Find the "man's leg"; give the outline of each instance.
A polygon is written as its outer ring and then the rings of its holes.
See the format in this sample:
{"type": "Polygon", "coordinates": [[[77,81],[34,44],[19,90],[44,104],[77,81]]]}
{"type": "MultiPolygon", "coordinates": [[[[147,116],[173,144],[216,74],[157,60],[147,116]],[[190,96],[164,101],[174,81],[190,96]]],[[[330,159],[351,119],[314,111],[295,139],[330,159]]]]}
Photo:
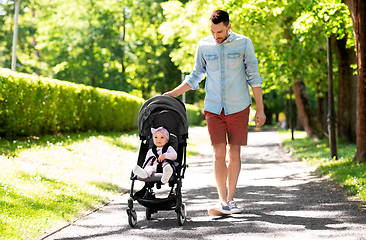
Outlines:
{"type": "Polygon", "coordinates": [[[224,205],[227,205],[227,187],[228,169],[226,165],[226,143],[221,143],[213,145],[214,159],[213,158],[214,164],[214,170],[217,188],[220,202],[224,205]]]}
{"type": "Polygon", "coordinates": [[[227,200],[233,200],[236,189],[238,179],[241,168],[241,161],[240,154],[241,146],[239,145],[229,145],[229,149],[228,153],[229,155],[228,172],[228,191],[227,200]]]}

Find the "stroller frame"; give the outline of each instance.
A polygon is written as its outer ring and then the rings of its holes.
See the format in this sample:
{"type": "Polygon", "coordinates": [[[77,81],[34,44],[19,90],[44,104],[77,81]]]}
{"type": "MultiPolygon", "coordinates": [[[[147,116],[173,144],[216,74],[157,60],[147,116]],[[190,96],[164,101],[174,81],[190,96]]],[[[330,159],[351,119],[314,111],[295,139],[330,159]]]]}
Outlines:
{"type": "Polygon", "coordinates": [[[141,205],[146,207],[146,219],[151,220],[151,215],[159,211],[166,210],[166,211],[173,210],[177,213],[178,226],[182,226],[186,220],[186,206],[182,201],[182,195],[181,191],[182,183],[187,165],[186,164],[186,152],[188,133],[188,124],[186,116],[184,104],[178,99],[166,96],[156,96],[145,102],[141,108],[139,114],[139,130],[141,143],[137,165],[142,166],[145,160],[146,155],[153,142],[153,138],[150,131],[150,127],[155,127],[163,126],[168,129],[170,136],[169,142],[177,152],[177,159],[174,161],[179,163],[169,181],[170,192],[166,198],[156,198],[153,190],[154,186],[161,188],[161,180],[162,173],[156,173],[145,179],[141,179],[132,173],[130,178],[132,181],[128,206],[126,210],[128,217],[128,222],[131,227],[135,227],[137,223],[137,216],[133,203],[135,200],[141,205]],[[136,180],[144,181],[145,183],[142,189],[134,193],[134,185],[136,180]]]}

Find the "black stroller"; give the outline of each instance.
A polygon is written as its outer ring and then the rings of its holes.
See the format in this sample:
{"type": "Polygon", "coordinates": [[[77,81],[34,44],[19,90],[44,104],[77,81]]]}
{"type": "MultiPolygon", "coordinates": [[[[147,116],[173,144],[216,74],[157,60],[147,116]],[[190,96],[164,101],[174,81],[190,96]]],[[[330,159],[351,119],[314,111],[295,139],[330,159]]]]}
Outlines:
{"type": "Polygon", "coordinates": [[[182,200],[181,188],[186,168],[186,150],[188,134],[188,125],[185,106],[179,99],[166,96],[156,96],[146,101],[141,108],[138,117],[138,126],[141,143],[137,164],[142,167],[149,149],[153,144],[153,138],[151,132],[151,127],[155,128],[163,126],[170,132],[169,144],[177,151],[177,159],[174,161],[179,163],[169,181],[170,193],[166,198],[157,198],[152,190],[155,185],[157,189],[161,189],[161,181],[162,173],[157,172],[146,179],[140,179],[132,173],[131,178],[132,182],[130,196],[128,200],[128,206],[127,210],[129,226],[134,227],[137,223],[137,217],[136,212],[133,207],[133,201],[136,200],[146,208],[146,219],[151,220],[151,215],[161,210],[174,210],[177,214],[178,223],[181,227],[186,219],[186,207],[182,200]],[[134,193],[134,184],[136,180],[144,181],[145,183],[142,189],[134,193]]]}

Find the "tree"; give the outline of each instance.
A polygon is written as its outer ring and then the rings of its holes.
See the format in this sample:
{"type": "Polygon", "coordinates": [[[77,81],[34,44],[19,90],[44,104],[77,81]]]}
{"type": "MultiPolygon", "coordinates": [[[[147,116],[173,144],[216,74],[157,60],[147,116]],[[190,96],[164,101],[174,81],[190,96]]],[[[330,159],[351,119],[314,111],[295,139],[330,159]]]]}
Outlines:
{"type": "Polygon", "coordinates": [[[174,49],[174,44],[169,46],[162,41],[163,35],[157,30],[164,20],[163,11],[159,1],[147,0],[143,0],[134,2],[129,5],[130,16],[126,19],[127,23],[127,32],[128,36],[127,41],[130,42],[130,56],[132,61],[126,69],[130,79],[131,83],[136,89],[140,89],[143,97],[147,98],[159,92],[164,92],[179,84],[181,79],[180,72],[172,62],[169,56],[170,52],[174,49]]]}
{"type": "MultiPolygon", "coordinates": [[[[17,49],[16,70],[21,72],[30,73],[39,73],[41,68],[44,67],[35,60],[37,56],[33,46],[32,37],[35,32],[35,27],[31,21],[26,21],[26,19],[30,19],[32,16],[32,12],[30,7],[29,9],[30,0],[25,0],[20,2],[19,17],[17,49]]],[[[13,33],[15,5],[13,1],[8,0],[0,4],[0,66],[7,68],[11,68],[12,48],[12,39],[13,33]]]]}
{"type": "MultiPolygon", "coordinates": [[[[331,36],[332,40],[332,45],[336,45],[335,51],[338,62],[338,119],[338,136],[355,143],[355,137],[356,131],[355,127],[356,119],[356,80],[353,74],[352,64],[356,63],[352,60],[355,59],[354,44],[352,33],[352,22],[346,5],[340,1],[335,2],[333,1],[322,1],[311,4],[307,11],[302,12],[301,16],[295,22],[295,33],[306,36],[316,35],[320,35],[324,40],[326,36],[331,36]]],[[[319,121],[324,122],[324,119],[319,118],[319,121]]],[[[325,105],[318,104],[318,108],[325,105]]],[[[323,112],[318,109],[316,110],[320,113],[323,112]]]]}
{"type": "Polygon", "coordinates": [[[356,136],[356,146],[357,150],[354,159],[361,162],[366,162],[366,28],[366,14],[365,16],[366,8],[366,2],[363,0],[345,0],[350,12],[353,23],[353,32],[355,39],[356,46],[357,70],[357,112],[356,127],[357,131],[356,136]]]}
{"type": "MultiPolygon", "coordinates": [[[[162,35],[158,33],[158,28],[164,18],[160,4],[161,1],[147,0],[134,1],[130,0],[82,0],[70,2],[59,0],[22,0],[19,23],[18,65],[17,70],[21,72],[34,73],[44,76],[114,90],[120,90],[148,98],[152,95],[163,92],[176,85],[181,81],[180,72],[171,60],[169,54],[175,47],[174,43],[168,46],[162,43],[162,35]]],[[[9,0],[0,5],[0,66],[10,68],[12,36],[12,24],[14,12],[14,6],[13,1],[9,0]]]]}
{"type": "Polygon", "coordinates": [[[338,103],[338,112],[337,123],[338,137],[342,137],[350,142],[356,142],[356,101],[357,77],[354,73],[352,66],[356,64],[356,57],[354,47],[348,48],[346,44],[348,37],[341,39],[336,39],[332,38],[336,44],[335,52],[338,59],[338,103]]]}
{"type": "Polygon", "coordinates": [[[127,91],[131,89],[130,84],[126,81],[126,77],[123,72],[121,64],[123,55],[121,52],[122,46],[119,40],[123,21],[123,10],[126,3],[113,1],[83,0],[72,2],[68,2],[57,0],[51,2],[47,1],[35,2],[37,31],[36,35],[37,41],[37,47],[42,57],[42,61],[47,63],[50,67],[49,71],[51,76],[55,78],[98,87],[103,87],[115,90],[123,90],[127,91]]]}
{"type": "Polygon", "coordinates": [[[301,78],[299,80],[293,83],[293,88],[294,94],[299,116],[301,118],[304,129],[307,134],[308,137],[314,138],[318,137],[323,138],[324,136],[324,132],[321,126],[317,120],[314,113],[312,108],[311,107],[308,95],[307,96],[304,80],[305,79],[301,78]]]}

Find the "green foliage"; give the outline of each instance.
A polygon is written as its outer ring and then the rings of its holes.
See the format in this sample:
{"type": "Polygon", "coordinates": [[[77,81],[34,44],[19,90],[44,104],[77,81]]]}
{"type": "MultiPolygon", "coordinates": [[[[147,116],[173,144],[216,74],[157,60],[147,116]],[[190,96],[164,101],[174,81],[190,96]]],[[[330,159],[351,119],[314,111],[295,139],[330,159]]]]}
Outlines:
{"type": "Polygon", "coordinates": [[[4,136],[13,137],[17,135],[39,135],[58,132],[95,130],[102,131],[111,131],[109,130],[121,131],[132,129],[137,127],[137,118],[139,109],[144,100],[122,92],[118,92],[95,88],[54,80],[23,74],[14,73],[6,71],[0,71],[0,80],[2,88],[0,90],[0,135],[4,136]]]}
{"type": "Polygon", "coordinates": [[[173,50],[170,55],[174,63],[179,66],[179,69],[183,72],[188,73],[192,71],[194,60],[194,56],[197,44],[200,39],[210,34],[209,29],[209,17],[212,11],[223,5],[220,1],[194,0],[188,2],[184,4],[180,1],[175,0],[162,3],[162,5],[166,19],[159,28],[159,32],[163,35],[163,43],[168,44],[179,43],[179,47],[173,50]]]}
{"type": "Polygon", "coordinates": [[[188,104],[186,104],[186,111],[188,123],[190,126],[195,125],[200,125],[202,121],[202,113],[200,108],[196,106],[188,104]]]}
{"type": "Polygon", "coordinates": [[[170,90],[180,83],[181,79],[180,72],[170,59],[169,55],[176,45],[174,44],[167,45],[162,43],[162,36],[159,32],[158,29],[164,19],[163,12],[160,4],[162,1],[143,0],[137,4],[133,2],[128,6],[130,13],[126,26],[126,30],[129,34],[126,39],[129,43],[132,61],[126,70],[135,89],[139,89],[145,99],[149,98],[157,93],[162,93],[170,90]]]}
{"type": "MultiPolygon", "coordinates": [[[[25,73],[35,73],[42,76],[113,90],[128,92],[146,99],[152,96],[157,92],[164,92],[171,89],[180,82],[180,72],[170,59],[169,55],[175,44],[167,46],[162,43],[158,28],[164,18],[159,1],[145,0],[137,2],[128,0],[117,1],[111,0],[83,0],[70,2],[59,0],[48,1],[44,0],[28,0],[20,2],[19,31],[17,50],[17,71],[25,73]]],[[[0,8],[0,67],[10,68],[12,44],[14,1],[7,0],[0,8]]]]}
{"type": "Polygon", "coordinates": [[[294,33],[297,34],[308,35],[317,34],[321,31],[324,36],[329,36],[334,33],[338,39],[344,39],[347,35],[347,41],[348,47],[354,47],[354,37],[352,33],[352,21],[349,12],[348,7],[340,0],[336,1],[330,0],[316,2],[313,4],[309,4],[308,7],[294,23],[294,33]]]}

